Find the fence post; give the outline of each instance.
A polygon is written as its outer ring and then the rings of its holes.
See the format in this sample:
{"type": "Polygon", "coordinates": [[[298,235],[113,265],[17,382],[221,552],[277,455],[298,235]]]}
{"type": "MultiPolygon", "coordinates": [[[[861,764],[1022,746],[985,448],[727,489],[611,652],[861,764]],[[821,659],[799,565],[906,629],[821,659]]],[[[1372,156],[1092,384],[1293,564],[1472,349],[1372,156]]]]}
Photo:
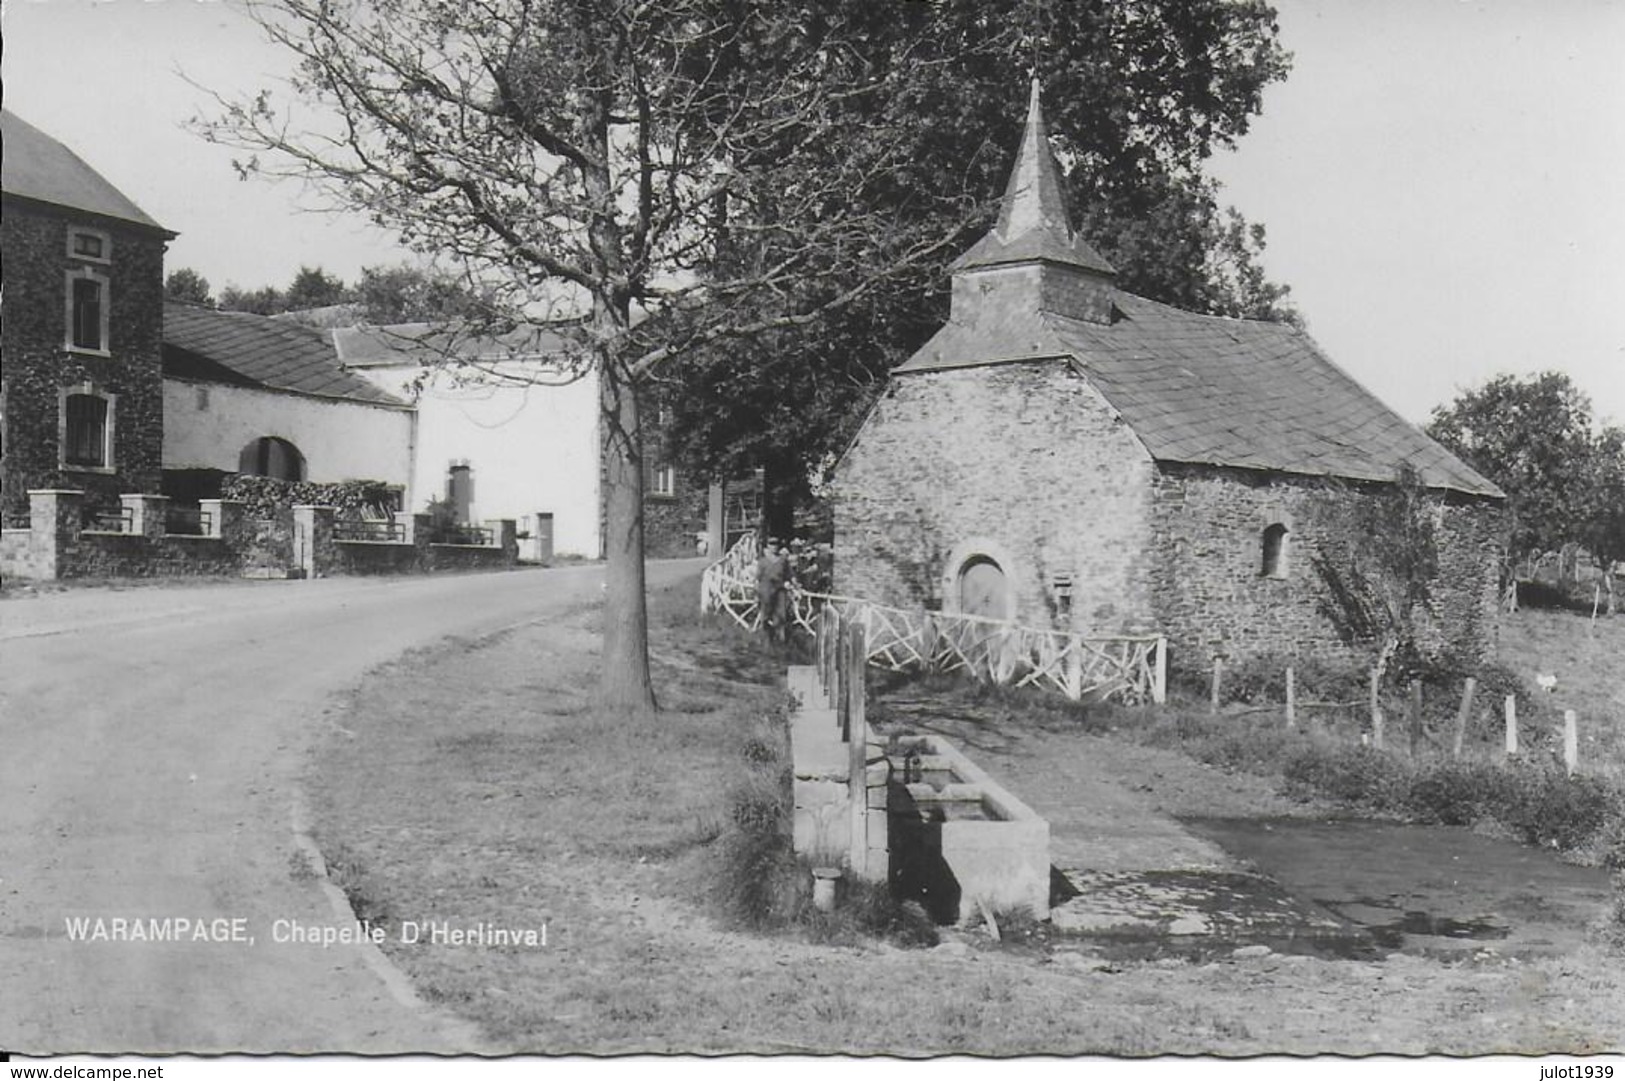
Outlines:
{"type": "Polygon", "coordinates": [[[856,741],[861,747],[866,732],[865,705],[866,683],[866,636],[864,624],[856,621],[850,629],[850,663],[849,668],[846,719],[843,729],[843,738],[856,741]]]}
{"type": "MultiPolygon", "coordinates": [[[[1152,691],[1153,702],[1159,706],[1166,703],[1167,672],[1167,640],[1165,636],[1158,636],[1156,647],[1157,654],[1154,675],[1154,683],[1152,691]]],[[[1081,697],[1081,670],[1080,673],[1080,694],[1073,697],[1081,697]]]]}
{"type": "Polygon", "coordinates": [[[1285,699],[1286,721],[1288,728],[1296,728],[1296,711],[1295,672],[1293,666],[1287,666],[1285,673],[1285,699]]]}
{"type": "Polygon", "coordinates": [[[155,541],[161,541],[167,532],[167,512],[169,497],[147,493],[126,493],[119,496],[123,508],[129,512],[132,534],[155,541]]]}
{"type": "Polygon", "coordinates": [[[1373,667],[1370,672],[1369,689],[1369,704],[1372,726],[1372,737],[1375,747],[1380,750],[1385,746],[1384,736],[1385,720],[1380,702],[1380,675],[1377,668],[1373,667]]]}
{"type": "Polygon", "coordinates": [[[1564,711],[1564,756],[1567,774],[1572,777],[1577,768],[1577,716],[1576,711],[1569,709],[1564,711]]]}
{"type": "Polygon", "coordinates": [[[1210,692],[1210,713],[1217,714],[1219,708],[1221,689],[1223,661],[1221,657],[1214,655],[1210,692]]]}
{"type": "Polygon", "coordinates": [[[1409,754],[1413,760],[1419,756],[1423,726],[1422,711],[1422,688],[1419,680],[1412,679],[1408,686],[1408,732],[1409,754]]]}
{"type": "Polygon", "coordinates": [[[842,670],[842,655],[840,655],[840,643],[847,630],[847,619],[832,608],[829,614],[829,683],[824,683],[825,691],[829,696],[829,709],[840,709],[840,693],[845,676],[842,670]]]}
{"type": "Polygon", "coordinates": [[[835,705],[836,723],[843,741],[850,739],[851,717],[851,685],[853,680],[852,643],[854,627],[850,621],[845,621],[837,640],[837,668],[838,674],[835,705]]]}
{"type": "Polygon", "coordinates": [[[1452,749],[1452,756],[1459,759],[1462,753],[1465,732],[1469,719],[1474,699],[1476,687],[1476,677],[1469,677],[1465,680],[1463,695],[1457,716],[1452,749]]]}
{"type": "Polygon", "coordinates": [[[1518,747],[1516,708],[1515,695],[1509,694],[1505,698],[1504,705],[1505,727],[1505,754],[1509,756],[1517,753],[1518,747]]]}

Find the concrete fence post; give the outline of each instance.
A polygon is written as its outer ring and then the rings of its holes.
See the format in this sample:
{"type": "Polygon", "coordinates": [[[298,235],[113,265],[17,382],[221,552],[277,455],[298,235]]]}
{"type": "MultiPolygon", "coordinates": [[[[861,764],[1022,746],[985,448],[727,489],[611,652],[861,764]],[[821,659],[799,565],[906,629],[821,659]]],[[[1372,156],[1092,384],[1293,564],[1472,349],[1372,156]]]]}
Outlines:
{"type": "Polygon", "coordinates": [[[54,580],[62,577],[68,560],[77,547],[83,526],[83,492],[75,490],[42,489],[28,491],[30,506],[29,562],[39,579],[54,580]]]}
{"type": "MultiPolygon", "coordinates": [[[[551,564],[554,557],[554,516],[552,512],[538,511],[535,516],[536,524],[532,540],[536,561],[544,564],[551,564]]],[[[712,559],[719,559],[725,554],[722,549],[721,542],[717,541],[710,553],[712,559]]]]}
{"type": "Polygon", "coordinates": [[[1464,686],[1463,696],[1458,712],[1452,748],[1453,757],[1460,758],[1463,748],[1464,737],[1472,709],[1477,683],[1476,677],[1467,677],[1464,686]]]}
{"type": "Polygon", "coordinates": [[[1564,711],[1564,722],[1563,735],[1564,757],[1567,774],[1572,777],[1577,768],[1577,715],[1575,710],[1569,709],[1564,711]]]}
{"type": "MultiPolygon", "coordinates": [[[[1154,704],[1163,705],[1166,701],[1167,677],[1167,660],[1168,644],[1166,636],[1159,636],[1156,645],[1156,658],[1153,673],[1152,697],[1154,704]]],[[[1080,691],[1071,696],[1075,699],[1081,697],[1081,667],[1080,670],[1080,691]]]]}
{"type": "Polygon", "coordinates": [[[1221,696],[1223,662],[1221,657],[1215,656],[1213,660],[1210,693],[1210,713],[1218,714],[1221,696]]]}
{"type": "Polygon", "coordinates": [[[1518,743],[1516,705],[1516,697],[1510,694],[1505,697],[1504,704],[1505,730],[1505,754],[1510,756],[1518,753],[1518,743]]]}
{"type": "Polygon", "coordinates": [[[205,535],[212,538],[222,539],[235,546],[239,543],[239,536],[244,519],[244,505],[241,501],[225,499],[201,499],[199,503],[200,511],[207,517],[207,530],[205,535]]]}
{"type": "Polygon", "coordinates": [[[307,578],[323,577],[332,571],[337,562],[337,550],[333,535],[335,508],[329,506],[295,505],[293,509],[295,558],[298,566],[307,578]]]}
{"type": "Polygon", "coordinates": [[[517,527],[515,519],[505,519],[486,520],[484,525],[489,529],[493,544],[504,552],[505,563],[511,566],[518,561],[517,527]]]}
{"type": "Polygon", "coordinates": [[[1286,724],[1289,729],[1296,728],[1296,698],[1295,671],[1293,666],[1288,666],[1285,671],[1285,714],[1286,724]]]}
{"type": "Polygon", "coordinates": [[[169,497],[144,493],[120,494],[121,505],[129,511],[132,534],[146,537],[151,540],[161,540],[167,532],[166,520],[169,497]]]}

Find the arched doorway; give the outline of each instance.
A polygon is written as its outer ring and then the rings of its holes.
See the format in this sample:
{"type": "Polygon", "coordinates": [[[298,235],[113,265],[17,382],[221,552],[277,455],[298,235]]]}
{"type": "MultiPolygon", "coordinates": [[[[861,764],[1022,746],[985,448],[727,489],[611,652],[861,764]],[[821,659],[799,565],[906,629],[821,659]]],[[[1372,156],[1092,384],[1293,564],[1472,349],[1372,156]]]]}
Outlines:
{"type": "Polygon", "coordinates": [[[1009,580],[1003,568],[992,558],[984,554],[977,554],[965,560],[958,573],[958,590],[959,610],[962,614],[995,619],[1008,619],[1012,608],[1009,580]]]}
{"type": "Polygon", "coordinates": [[[244,446],[239,456],[238,473],[268,477],[288,481],[301,481],[305,479],[305,458],[296,446],[287,440],[276,437],[261,437],[244,446]]]}

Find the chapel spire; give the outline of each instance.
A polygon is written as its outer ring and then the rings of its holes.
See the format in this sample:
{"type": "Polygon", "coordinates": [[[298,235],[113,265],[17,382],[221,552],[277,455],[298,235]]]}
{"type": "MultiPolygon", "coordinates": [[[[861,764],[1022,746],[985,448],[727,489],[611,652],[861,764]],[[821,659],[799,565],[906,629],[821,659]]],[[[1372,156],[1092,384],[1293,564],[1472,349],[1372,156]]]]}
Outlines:
{"type": "Polygon", "coordinates": [[[1113,266],[1072,229],[1058,167],[1049,146],[1047,127],[1041,105],[1039,80],[1034,76],[1021,141],[1006,188],[998,220],[992,230],[955,262],[955,269],[1041,260],[1075,266],[1103,274],[1116,274],[1113,266]]]}
{"type": "Polygon", "coordinates": [[[964,323],[977,323],[990,305],[1004,312],[1019,309],[1102,323],[1112,321],[1115,268],[1071,226],[1059,169],[1052,153],[1040,99],[1040,83],[1034,77],[1020,144],[994,228],[953,263],[953,318],[964,323]]]}

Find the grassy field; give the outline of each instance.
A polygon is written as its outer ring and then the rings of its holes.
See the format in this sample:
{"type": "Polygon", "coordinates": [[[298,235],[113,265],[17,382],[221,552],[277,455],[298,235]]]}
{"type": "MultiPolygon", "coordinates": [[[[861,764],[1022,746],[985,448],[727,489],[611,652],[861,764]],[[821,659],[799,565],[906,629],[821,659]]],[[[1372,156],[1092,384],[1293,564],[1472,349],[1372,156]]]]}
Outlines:
{"type": "MultiPolygon", "coordinates": [[[[663,711],[656,723],[635,728],[604,721],[592,709],[596,641],[594,612],[476,642],[450,642],[374,672],[336,715],[331,738],[312,761],[308,782],[318,841],[360,914],[392,928],[409,921],[547,928],[544,948],[390,943],[385,948],[427,1000],[480,1023],[489,1043],[469,1050],[618,1053],[647,1051],[740,1052],[1183,1054],[1578,1051],[1617,1047],[1625,1024],[1625,974],[1598,955],[1537,960],[1475,956],[1448,963],[1398,956],[1379,963],[1298,957],[1112,960],[1088,941],[1059,938],[1002,947],[975,933],[952,933],[935,949],[900,949],[884,943],[818,944],[802,933],[748,934],[724,927],[711,900],[717,857],[746,740],[781,704],[782,661],[734,633],[695,622],[693,582],[653,598],[653,639],[663,711]]],[[[1202,768],[1170,750],[1117,744],[1151,786],[1202,768]]],[[[1260,794],[1251,787],[1226,795],[1216,786],[1210,799],[1244,802],[1260,794]]]]}
{"type": "Polygon", "coordinates": [[[1533,685],[1537,674],[1555,675],[1557,682],[1549,697],[1548,717],[1560,717],[1562,709],[1574,709],[1578,716],[1582,760],[1625,771],[1625,614],[1593,620],[1586,616],[1569,612],[1526,609],[1500,616],[1498,654],[1501,661],[1533,685]]]}

